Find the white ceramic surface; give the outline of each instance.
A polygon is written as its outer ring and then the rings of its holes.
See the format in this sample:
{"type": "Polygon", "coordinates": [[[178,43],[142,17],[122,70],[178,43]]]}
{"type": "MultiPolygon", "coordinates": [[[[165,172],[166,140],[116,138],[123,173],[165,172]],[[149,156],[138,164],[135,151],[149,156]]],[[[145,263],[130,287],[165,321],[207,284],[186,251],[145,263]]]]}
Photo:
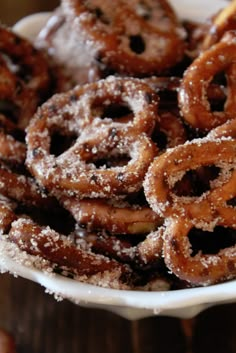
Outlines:
{"type": "MultiPolygon", "coordinates": [[[[31,262],[27,263],[20,263],[14,260],[12,256],[15,250],[9,250],[4,241],[0,241],[0,269],[4,272],[9,271],[15,275],[18,275],[41,284],[45,288],[47,293],[54,293],[56,298],[65,298],[71,300],[77,304],[84,306],[93,307],[109,310],[118,314],[128,319],[138,319],[155,315],[162,315],[173,316],[181,318],[189,318],[194,316],[203,310],[213,305],[235,301],[236,295],[236,281],[232,281],[218,285],[201,288],[187,289],[175,291],[146,292],[140,291],[133,291],[106,289],[78,282],[61,276],[36,269],[31,262]]],[[[180,17],[199,21],[203,21],[212,14],[227,4],[227,1],[219,0],[170,0],[180,17]]],[[[15,25],[14,30],[26,37],[33,39],[49,16],[49,13],[41,13],[26,17],[20,21],[15,25]]]]}

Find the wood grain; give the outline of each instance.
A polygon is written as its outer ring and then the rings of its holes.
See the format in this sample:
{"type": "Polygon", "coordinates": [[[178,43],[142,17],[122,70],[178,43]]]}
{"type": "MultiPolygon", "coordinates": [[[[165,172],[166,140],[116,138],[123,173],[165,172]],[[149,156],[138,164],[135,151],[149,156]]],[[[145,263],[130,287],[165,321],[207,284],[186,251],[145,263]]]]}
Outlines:
{"type": "MultiPolygon", "coordinates": [[[[8,274],[2,274],[0,278],[0,327],[5,329],[14,336],[18,353],[124,353],[180,353],[187,352],[187,343],[180,319],[159,316],[141,320],[129,321],[107,311],[84,308],[75,305],[65,300],[58,302],[39,285],[21,278],[15,278],[8,274]]],[[[217,306],[209,309],[197,316],[195,320],[191,350],[195,353],[231,353],[236,352],[236,304],[217,306]]]]}

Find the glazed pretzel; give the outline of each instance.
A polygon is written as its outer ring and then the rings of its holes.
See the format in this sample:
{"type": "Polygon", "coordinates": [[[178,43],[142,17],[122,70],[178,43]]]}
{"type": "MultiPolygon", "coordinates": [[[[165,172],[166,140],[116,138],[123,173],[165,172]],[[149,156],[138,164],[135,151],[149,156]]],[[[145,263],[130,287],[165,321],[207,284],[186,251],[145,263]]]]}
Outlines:
{"type": "Polygon", "coordinates": [[[16,202],[15,202],[0,194],[0,235],[6,234],[10,228],[12,222],[16,219],[15,210],[17,206],[16,202]]]}
{"type": "MultiPolygon", "coordinates": [[[[107,138],[104,142],[103,135],[97,137],[98,145],[94,144],[94,135],[91,136],[92,143],[88,143],[88,136],[85,132],[85,141],[82,134],[76,143],[68,150],[58,157],[48,154],[48,146],[37,146],[28,139],[29,150],[27,162],[30,169],[40,183],[60,197],[60,195],[70,196],[77,195],[81,197],[109,197],[139,191],[142,185],[143,178],[150,163],[156,155],[156,148],[150,139],[145,135],[136,136],[131,135],[125,138],[118,133],[111,135],[111,129],[108,128],[107,138]],[[108,167],[103,163],[103,167],[96,167],[95,161],[107,159],[109,155],[113,158],[126,155],[132,158],[125,165],[108,167]],[[94,145],[96,148],[94,153],[94,145]]],[[[43,121],[39,119],[39,124],[43,121]]],[[[40,141],[41,145],[44,142],[40,141]]]]}
{"type": "Polygon", "coordinates": [[[236,119],[232,119],[212,130],[207,134],[208,138],[215,138],[230,137],[234,139],[236,139],[236,119]]]}
{"type": "Polygon", "coordinates": [[[26,145],[22,142],[18,141],[11,136],[0,131],[0,159],[8,163],[21,165],[24,163],[26,156],[26,145]]]}
{"type": "Polygon", "coordinates": [[[234,118],[236,102],[235,101],[235,92],[236,88],[235,83],[235,52],[236,44],[235,40],[236,36],[236,32],[230,31],[225,34],[219,42],[209,49],[204,52],[189,66],[184,75],[178,96],[181,112],[186,122],[195,128],[202,131],[207,131],[225,122],[229,119],[234,118]],[[212,112],[211,110],[206,91],[207,87],[215,75],[221,71],[225,72],[227,79],[227,85],[228,89],[227,98],[225,103],[223,112],[212,112]]]}
{"type": "Polygon", "coordinates": [[[223,8],[218,14],[213,17],[212,22],[206,34],[200,47],[201,50],[203,51],[209,48],[214,44],[219,41],[226,32],[231,30],[235,30],[236,28],[236,3],[235,1],[231,1],[228,5],[223,8]]]}
{"type": "Polygon", "coordinates": [[[35,206],[46,209],[57,206],[54,198],[49,196],[40,188],[32,177],[25,175],[21,173],[15,172],[8,166],[2,163],[0,166],[0,193],[6,197],[11,199],[21,204],[31,206],[31,207],[35,206]]]}
{"type": "MultiPolygon", "coordinates": [[[[235,245],[221,249],[215,254],[206,254],[199,252],[194,255],[191,254],[192,250],[188,235],[193,227],[191,221],[181,217],[169,219],[166,229],[163,236],[164,237],[163,248],[163,255],[167,266],[174,274],[182,279],[187,281],[193,285],[209,285],[228,280],[234,278],[236,274],[235,256],[235,245]]],[[[229,218],[227,226],[223,223],[224,227],[235,229],[235,220],[230,220],[229,218]]],[[[215,226],[222,226],[220,219],[219,218],[215,226]]],[[[215,236],[213,232],[211,236],[215,236]]],[[[225,237],[223,233],[221,237],[225,237]]],[[[222,234],[224,231],[222,228],[222,234]]]]}
{"type": "MultiPolygon", "coordinates": [[[[158,113],[162,110],[166,113],[175,113],[179,111],[178,106],[178,93],[181,85],[182,79],[181,77],[173,76],[153,76],[142,79],[159,95],[159,108],[158,113]]],[[[219,105],[219,103],[222,105],[226,98],[227,94],[227,89],[222,85],[214,82],[210,82],[206,89],[206,96],[209,102],[213,107],[219,105]]]]}
{"type": "Polygon", "coordinates": [[[78,276],[91,276],[109,271],[112,273],[116,273],[118,278],[123,274],[129,275],[130,271],[129,267],[118,262],[107,257],[84,250],[78,246],[77,246],[65,236],[60,234],[48,227],[42,227],[38,225],[30,219],[20,218],[13,222],[8,236],[9,240],[17,244],[22,249],[33,255],[37,255],[49,261],[63,270],[68,271],[78,276]]]}
{"type": "Polygon", "coordinates": [[[103,230],[100,232],[94,232],[90,233],[88,232],[85,236],[86,242],[93,252],[97,254],[101,254],[113,259],[118,260],[119,262],[128,264],[132,265],[135,255],[134,248],[131,242],[127,239],[123,239],[113,234],[108,234],[103,230]]]}
{"type": "Polygon", "coordinates": [[[235,196],[235,154],[236,144],[234,140],[228,139],[219,139],[213,140],[207,139],[197,139],[171,149],[157,158],[151,165],[147,173],[144,183],[144,188],[147,200],[155,212],[164,217],[180,216],[184,216],[196,225],[200,222],[204,223],[207,228],[212,227],[212,219],[220,215],[227,225],[227,220],[232,213],[235,219],[235,209],[225,203],[235,196]],[[177,196],[173,190],[176,183],[181,180],[185,173],[190,170],[196,170],[201,167],[213,165],[219,167],[221,171],[216,179],[210,183],[210,190],[205,191],[199,196],[177,196]]]}
{"type": "Polygon", "coordinates": [[[134,192],[139,190],[142,184],[142,180],[150,163],[156,154],[155,146],[144,132],[152,131],[156,118],[156,102],[152,90],[136,80],[109,78],[109,79],[82,87],[78,87],[66,94],[54,97],[41,107],[28,129],[27,138],[28,147],[27,164],[32,173],[41,184],[57,193],[61,193],[68,196],[77,195],[84,197],[110,197],[114,195],[134,192]],[[110,118],[101,119],[101,107],[103,111],[104,101],[111,103],[128,103],[134,111],[134,117],[130,123],[115,122],[110,118]],[[54,131],[61,132],[66,135],[76,135],[76,139],[73,145],[57,157],[50,153],[51,143],[51,137],[54,131]],[[127,157],[131,158],[125,165],[109,168],[105,166],[96,167],[96,161],[107,159],[108,155],[112,158],[127,157]]]}
{"type": "Polygon", "coordinates": [[[134,205],[133,207],[124,202],[121,201],[114,205],[108,200],[87,199],[79,200],[67,198],[63,203],[64,207],[70,211],[79,225],[85,227],[89,230],[100,230],[104,229],[108,231],[112,234],[146,234],[155,229],[164,222],[161,217],[160,217],[147,206],[140,206],[134,205]]]}
{"type": "Polygon", "coordinates": [[[22,38],[9,29],[2,26],[0,28],[0,48],[2,55],[0,60],[1,64],[0,76],[2,77],[0,87],[0,99],[8,105],[13,112],[16,125],[21,128],[25,128],[29,120],[39,104],[48,96],[51,82],[48,64],[44,56],[31,45],[27,40],[22,38]]]}
{"type": "Polygon", "coordinates": [[[95,120],[103,120],[103,122],[109,122],[116,121],[117,124],[122,117],[128,115],[132,118],[127,126],[122,123],[122,119],[120,126],[133,131],[138,134],[142,132],[150,134],[154,127],[157,119],[158,97],[153,90],[144,82],[140,80],[131,78],[122,78],[111,76],[106,79],[93,83],[75,87],[75,88],[65,93],[55,95],[42,106],[40,108],[38,115],[42,115],[45,120],[48,115],[48,119],[55,119],[57,115],[59,120],[65,120],[63,128],[68,129],[67,122],[70,123],[70,121],[79,117],[77,130],[90,126],[95,120]]]}
{"type": "Polygon", "coordinates": [[[150,232],[143,241],[138,244],[136,248],[136,255],[135,259],[138,264],[142,267],[147,268],[152,268],[152,266],[159,262],[162,258],[163,240],[163,235],[164,227],[161,226],[155,231],[150,232]]]}
{"type": "Polygon", "coordinates": [[[160,154],[168,148],[174,147],[187,141],[187,132],[185,127],[182,121],[176,112],[168,111],[163,111],[159,110],[159,118],[160,120],[151,136],[152,140],[157,144],[160,154]]]}
{"type": "Polygon", "coordinates": [[[101,66],[109,67],[117,72],[134,76],[148,75],[161,72],[164,70],[173,66],[182,59],[184,52],[184,37],[185,33],[175,13],[167,1],[163,0],[157,2],[150,0],[146,0],[142,2],[135,0],[128,2],[120,0],[113,3],[109,1],[99,1],[93,0],[85,2],[78,0],[63,0],[61,4],[62,10],[68,23],[73,23],[77,36],[77,41],[81,40],[85,43],[89,43],[91,51],[97,56],[101,66]]]}

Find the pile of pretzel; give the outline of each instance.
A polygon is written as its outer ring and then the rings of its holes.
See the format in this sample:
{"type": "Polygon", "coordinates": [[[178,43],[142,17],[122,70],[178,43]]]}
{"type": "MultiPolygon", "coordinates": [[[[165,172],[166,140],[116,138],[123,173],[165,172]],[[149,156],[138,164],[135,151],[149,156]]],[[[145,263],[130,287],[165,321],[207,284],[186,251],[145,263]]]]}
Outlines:
{"type": "Polygon", "coordinates": [[[32,45],[5,27],[0,29],[1,69],[0,92],[1,98],[0,163],[0,229],[2,238],[17,245],[23,251],[48,261],[54,271],[87,282],[109,287],[153,290],[208,285],[236,278],[236,211],[235,207],[236,183],[236,1],[232,2],[206,23],[181,22],[166,0],[99,1],[63,0],[32,45]]]}

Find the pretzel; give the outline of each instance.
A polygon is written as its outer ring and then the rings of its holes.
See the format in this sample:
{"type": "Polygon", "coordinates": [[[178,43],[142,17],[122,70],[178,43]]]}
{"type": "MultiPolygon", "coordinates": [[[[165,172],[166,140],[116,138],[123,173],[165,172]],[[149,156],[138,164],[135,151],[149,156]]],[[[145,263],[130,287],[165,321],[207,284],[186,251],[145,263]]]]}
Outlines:
{"type": "Polygon", "coordinates": [[[219,13],[214,16],[211,22],[208,30],[203,39],[202,43],[200,47],[201,51],[203,51],[209,48],[214,44],[219,41],[226,32],[231,30],[235,30],[236,28],[236,3],[235,1],[231,1],[228,5],[223,8],[219,13]]]}
{"type": "Polygon", "coordinates": [[[115,3],[107,1],[103,2],[94,0],[85,2],[77,0],[63,0],[61,4],[63,13],[66,19],[67,23],[71,23],[75,27],[77,44],[81,47],[81,41],[84,47],[83,51],[93,53],[99,63],[101,68],[105,67],[120,73],[133,76],[138,76],[149,75],[160,72],[173,66],[183,58],[184,50],[184,39],[185,33],[174,11],[167,1],[163,0],[156,2],[146,0],[141,3],[134,0],[128,3],[121,0],[115,3]]]}
{"type": "MultiPolygon", "coordinates": [[[[159,95],[159,105],[158,114],[162,110],[166,113],[172,113],[176,114],[176,110],[178,110],[178,92],[181,86],[182,78],[175,76],[153,76],[142,79],[159,95]]],[[[214,82],[210,82],[208,86],[206,87],[207,97],[212,107],[216,107],[220,104],[222,105],[226,98],[226,88],[222,85],[214,82]]]]}
{"type": "Polygon", "coordinates": [[[109,197],[120,194],[134,192],[139,190],[144,176],[149,165],[156,153],[156,148],[147,135],[141,132],[152,131],[156,117],[156,109],[155,98],[151,90],[141,83],[135,80],[109,78],[103,81],[74,89],[66,94],[54,97],[41,107],[28,129],[27,138],[28,147],[27,164],[32,173],[41,184],[55,193],[59,192],[65,195],[79,195],[83,197],[109,197]],[[125,124],[117,122],[112,123],[112,118],[100,119],[100,108],[104,109],[103,102],[128,103],[134,111],[134,119],[129,123],[125,124]],[[65,135],[80,135],[72,146],[58,156],[50,154],[51,137],[54,131],[61,132],[65,135]],[[106,166],[96,167],[96,161],[107,159],[108,155],[114,158],[130,157],[130,161],[122,166],[107,168],[106,166]]]}
{"type": "MultiPolygon", "coordinates": [[[[236,274],[235,255],[235,244],[219,250],[216,254],[204,253],[199,251],[195,254],[192,254],[192,248],[188,236],[193,227],[192,222],[182,217],[169,219],[166,229],[163,236],[164,240],[163,245],[163,254],[167,267],[178,277],[192,284],[192,286],[209,285],[228,280],[234,278],[236,274]]],[[[230,221],[230,218],[227,227],[235,230],[235,220],[230,221]]],[[[219,218],[215,226],[225,226],[219,218]]],[[[214,228],[211,233],[214,238],[214,228]]],[[[222,233],[225,232],[225,228],[222,228],[222,233]]],[[[221,234],[222,238],[224,238],[224,234],[221,234]]]]}
{"type": "Polygon", "coordinates": [[[8,162],[14,164],[19,164],[19,165],[24,163],[26,156],[26,145],[23,143],[15,139],[10,135],[6,134],[1,131],[0,132],[0,157],[3,161],[8,162]]]}
{"type": "Polygon", "coordinates": [[[146,234],[153,230],[163,222],[163,220],[147,206],[140,206],[136,205],[132,206],[126,203],[121,201],[113,205],[112,202],[100,199],[87,199],[79,200],[67,198],[63,203],[64,207],[69,210],[74,217],[77,223],[81,226],[83,226],[90,230],[100,230],[104,229],[108,231],[112,234],[146,234]]]}
{"type": "Polygon", "coordinates": [[[187,42],[186,55],[192,60],[198,56],[201,50],[201,48],[203,41],[207,34],[208,34],[211,23],[210,24],[211,18],[203,22],[188,20],[190,19],[186,19],[183,21],[183,25],[187,33],[187,42]]]}
{"type": "Polygon", "coordinates": [[[188,68],[185,73],[181,84],[178,96],[179,104],[182,115],[188,124],[201,131],[208,131],[217,126],[222,124],[228,120],[234,118],[235,106],[235,63],[234,65],[236,43],[235,41],[236,35],[234,31],[230,31],[225,34],[219,42],[209,49],[205,51],[197,58],[193,62],[188,68]],[[228,89],[227,98],[225,103],[223,112],[218,111],[212,112],[207,97],[206,89],[209,84],[215,75],[224,70],[227,78],[227,85],[228,89]]]}
{"type": "Polygon", "coordinates": [[[42,227],[38,225],[30,219],[20,218],[13,222],[8,236],[9,240],[16,243],[20,248],[30,254],[39,256],[49,261],[60,268],[73,274],[79,276],[92,276],[100,273],[109,272],[117,273],[118,278],[122,275],[128,275],[130,271],[128,265],[123,265],[118,262],[107,257],[83,250],[77,246],[66,237],[60,234],[48,227],[42,227]]]}
{"type": "MultiPolygon", "coordinates": [[[[13,116],[14,122],[18,127],[24,129],[28,123],[29,120],[39,104],[46,98],[49,93],[51,83],[49,69],[47,62],[43,54],[36,50],[27,40],[22,38],[9,29],[8,29],[0,25],[0,48],[2,55],[0,59],[1,65],[0,76],[2,77],[0,87],[0,98],[7,106],[7,111],[10,109],[13,116]]],[[[5,113],[4,108],[2,113],[5,113]]]]}
{"type": "Polygon", "coordinates": [[[230,206],[225,204],[234,196],[235,174],[235,154],[236,144],[234,140],[228,139],[219,139],[213,140],[207,139],[197,139],[169,150],[157,158],[150,166],[144,181],[144,188],[146,197],[152,209],[163,217],[183,216],[190,220],[195,226],[199,222],[204,223],[206,228],[212,227],[212,218],[220,215],[227,225],[227,219],[235,213],[230,206]],[[174,187],[177,182],[182,179],[185,173],[190,170],[197,170],[198,168],[213,165],[221,169],[221,173],[210,183],[210,190],[205,191],[199,196],[179,196],[174,193],[174,187]]]}
{"type": "Polygon", "coordinates": [[[164,151],[168,148],[174,147],[187,141],[187,132],[185,127],[182,121],[179,116],[175,112],[169,111],[159,111],[159,116],[160,120],[159,123],[154,130],[152,134],[152,139],[157,145],[161,154],[164,151]]]}
{"type": "MultiPolygon", "coordinates": [[[[133,131],[136,133],[144,132],[150,134],[154,127],[157,119],[158,97],[150,87],[144,82],[140,80],[131,78],[122,78],[111,76],[106,79],[93,83],[75,87],[75,88],[65,93],[55,95],[44,104],[40,108],[38,115],[43,115],[44,119],[58,115],[58,119],[66,118],[69,121],[79,115],[81,116],[77,123],[79,128],[81,129],[90,125],[96,120],[100,119],[104,122],[110,122],[115,121],[119,124],[121,117],[129,114],[133,117],[125,128],[133,131]]],[[[122,120],[120,126],[123,127],[122,120]]]]}
{"type": "Polygon", "coordinates": [[[49,58],[55,83],[56,92],[64,92],[72,88],[77,84],[84,84],[90,82],[94,82],[104,77],[101,71],[89,48],[85,48],[84,43],[80,41],[81,37],[81,33],[79,34],[74,30],[73,21],[67,21],[60,5],[53,11],[51,16],[46,24],[39,33],[34,42],[35,47],[42,51],[44,51],[49,58]],[[65,44],[64,38],[67,38],[66,45],[65,44]]]}
{"type": "MultiPolygon", "coordinates": [[[[68,196],[77,195],[81,197],[108,197],[130,193],[140,190],[144,176],[149,165],[155,155],[156,150],[150,139],[145,135],[141,135],[137,138],[130,136],[121,140],[118,133],[112,139],[116,144],[111,151],[110,139],[100,141],[96,148],[96,155],[93,148],[89,151],[85,149],[89,144],[81,144],[82,149],[81,151],[79,138],[72,148],[56,159],[52,155],[48,157],[46,153],[42,154],[42,147],[36,147],[41,153],[36,153],[33,146],[34,155],[30,162],[28,157],[28,165],[35,176],[46,188],[51,190],[56,195],[60,194],[68,196]],[[126,165],[107,168],[106,166],[96,168],[94,161],[106,158],[109,152],[111,156],[124,155],[128,155],[132,158],[126,165]]],[[[28,144],[31,150],[32,145],[28,144]]]]}
{"type": "Polygon", "coordinates": [[[108,234],[103,231],[99,232],[94,232],[86,234],[85,238],[87,243],[93,252],[97,254],[101,254],[125,264],[133,265],[135,254],[135,248],[132,244],[132,242],[127,239],[124,239],[113,234],[108,234]]]}
{"type": "Polygon", "coordinates": [[[209,137],[207,138],[215,138],[230,137],[234,139],[236,139],[236,119],[232,119],[210,131],[207,136],[209,137]]]}
{"type": "Polygon", "coordinates": [[[156,230],[149,233],[144,240],[137,245],[136,250],[136,255],[135,259],[138,264],[143,268],[150,268],[162,259],[163,237],[162,239],[163,235],[164,227],[161,226],[156,230]]]}
{"type": "Polygon", "coordinates": [[[51,197],[46,195],[46,193],[40,188],[32,177],[19,173],[15,172],[5,165],[1,163],[0,168],[0,193],[6,197],[16,201],[21,204],[23,204],[31,206],[35,206],[50,209],[50,207],[55,206],[55,200],[51,197]]]}
{"type": "Polygon", "coordinates": [[[15,202],[0,194],[0,235],[5,234],[7,233],[10,228],[12,222],[16,219],[15,210],[17,206],[17,205],[15,202]]]}

